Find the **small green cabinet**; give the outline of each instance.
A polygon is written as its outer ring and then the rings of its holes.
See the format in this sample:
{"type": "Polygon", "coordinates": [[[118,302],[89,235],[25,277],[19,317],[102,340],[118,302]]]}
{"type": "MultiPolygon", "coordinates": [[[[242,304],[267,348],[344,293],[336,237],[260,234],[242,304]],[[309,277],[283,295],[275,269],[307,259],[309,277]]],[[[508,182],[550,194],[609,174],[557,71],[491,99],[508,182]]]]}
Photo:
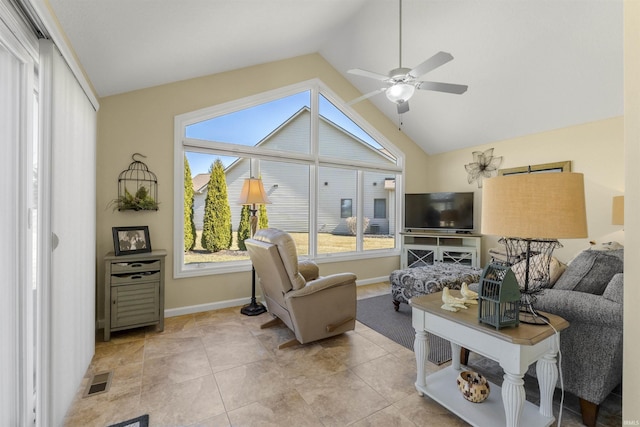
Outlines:
{"type": "Polygon", "coordinates": [[[113,252],[108,253],[104,258],[105,266],[105,314],[104,341],[109,341],[111,332],[151,325],[156,325],[158,331],[164,330],[164,270],[166,250],[155,250],[149,253],[115,256],[113,252]]]}

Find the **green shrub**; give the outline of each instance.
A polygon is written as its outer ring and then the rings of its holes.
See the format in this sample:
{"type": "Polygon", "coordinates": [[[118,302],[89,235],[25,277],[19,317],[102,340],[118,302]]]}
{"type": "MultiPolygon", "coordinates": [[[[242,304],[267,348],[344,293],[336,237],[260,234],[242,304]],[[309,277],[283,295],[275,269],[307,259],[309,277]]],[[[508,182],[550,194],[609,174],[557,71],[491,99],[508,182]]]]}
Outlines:
{"type": "Polygon", "coordinates": [[[203,248],[211,252],[216,252],[230,248],[232,243],[231,220],[231,211],[228,200],[227,188],[224,167],[220,159],[216,159],[210,170],[210,178],[207,189],[207,196],[205,200],[205,204],[201,244],[203,248]]]}
{"type": "Polygon", "coordinates": [[[264,205],[259,205],[258,216],[258,229],[265,229],[269,227],[269,222],[268,218],[266,205],[262,204],[264,205]]]}
{"type": "Polygon", "coordinates": [[[250,237],[251,230],[250,229],[250,205],[243,205],[242,207],[240,220],[237,233],[238,248],[243,251],[247,250],[244,241],[250,237]]]}
{"type": "Polygon", "coordinates": [[[187,251],[194,250],[196,239],[196,230],[194,220],[194,212],[193,208],[194,202],[194,194],[193,183],[189,164],[186,155],[184,158],[184,250],[187,251]]]}

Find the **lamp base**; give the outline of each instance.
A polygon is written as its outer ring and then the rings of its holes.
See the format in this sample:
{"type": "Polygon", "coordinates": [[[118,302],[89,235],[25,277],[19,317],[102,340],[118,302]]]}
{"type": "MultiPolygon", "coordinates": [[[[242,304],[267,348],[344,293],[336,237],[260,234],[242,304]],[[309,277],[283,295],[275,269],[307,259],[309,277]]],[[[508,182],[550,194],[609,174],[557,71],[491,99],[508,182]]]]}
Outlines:
{"type": "Polygon", "coordinates": [[[246,305],[241,308],[240,313],[249,316],[254,316],[259,315],[266,312],[267,310],[265,306],[258,302],[254,301],[250,302],[252,303],[246,305]]]}
{"type": "Polygon", "coordinates": [[[535,309],[532,305],[525,306],[521,307],[519,314],[519,322],[522,323],[534,325],[545,325],[549,324],[549,319],[537,311],[535,309]]]}

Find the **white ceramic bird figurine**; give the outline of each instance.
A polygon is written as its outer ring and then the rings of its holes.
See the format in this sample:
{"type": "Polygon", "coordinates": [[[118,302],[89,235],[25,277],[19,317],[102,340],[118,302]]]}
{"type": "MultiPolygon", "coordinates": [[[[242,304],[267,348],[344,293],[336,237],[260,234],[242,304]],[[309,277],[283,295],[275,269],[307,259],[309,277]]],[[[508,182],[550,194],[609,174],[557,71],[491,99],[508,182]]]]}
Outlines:
{"type": "Polygon", "coordinates": [[[477,304],[478,294],[478,293],[469,289],[467,283],[463,282],[461,286],[461,293],[465,301],[465,303],[473,304],[477,304]]]}
{"type": "Polygon", "coordinates": [[[442,300],[444,304],[440,307],[449,311],[458,311],[459,308],[467,309],[467,307],[464,300],[460,298],[457,298],[451,295],[450,291],[448,287],[444,287],[442,294],[442,300]]]}

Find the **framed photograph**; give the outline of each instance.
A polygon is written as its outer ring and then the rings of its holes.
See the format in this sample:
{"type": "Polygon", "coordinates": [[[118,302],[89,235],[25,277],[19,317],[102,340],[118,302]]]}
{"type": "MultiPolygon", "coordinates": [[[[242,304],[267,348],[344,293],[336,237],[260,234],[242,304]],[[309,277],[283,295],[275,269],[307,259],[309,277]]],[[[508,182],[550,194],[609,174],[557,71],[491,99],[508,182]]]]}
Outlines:
{"type": "Polygon", "coordinates": [[[151,245],[148,226],[132,226],[130,227],[112,227],[113,238],[114,242],[114,250],[116,256],[140,253],[147,253],[151,252],[151,245]]]}

